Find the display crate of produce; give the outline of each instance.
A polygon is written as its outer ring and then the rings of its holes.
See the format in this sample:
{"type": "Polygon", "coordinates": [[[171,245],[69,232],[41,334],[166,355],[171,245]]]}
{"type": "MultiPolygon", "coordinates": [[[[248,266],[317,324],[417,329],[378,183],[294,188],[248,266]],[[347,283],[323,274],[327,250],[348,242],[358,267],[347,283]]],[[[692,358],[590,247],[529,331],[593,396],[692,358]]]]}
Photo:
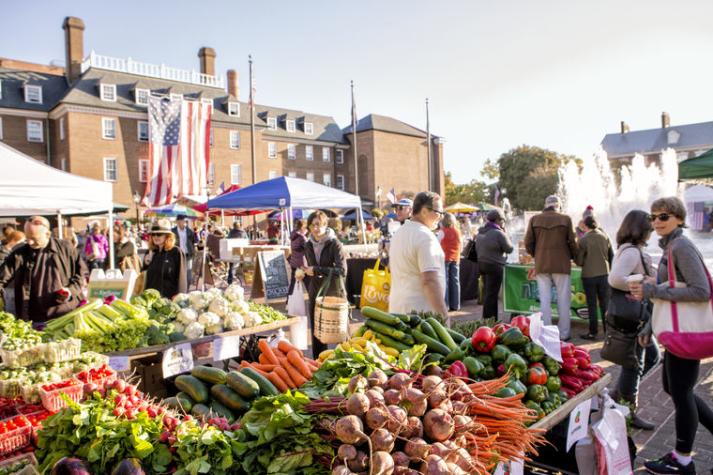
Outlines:
{"type": "Polygon", "coordinates": [[[20,368],[43,362],[47,355],[46,348],[47,344],[42,343],[27,348],[23,348],[14,350],[0,349],[0,358],[2,361],[3,366],[11,368],[20,368]]]}
{"type": "Polygon", "coordinates": [[[29,422],[24,416],[20,415],[12,418],[0,421],[0,455],[4,455],[25,447],[30,443],[32,428],[29,422]]]}
{"type": "Polygon", "coordinates": [[[5,380],[0,380],[0,397],[11,398],[16,398],[22,396],[22,381],[18,379],[9,379],[5,380]]]}
{"type": "Polygon", "coordinates": [[[55,383],[46,384],[40,387],[40,395],[43,406],[49,411],[54,413],[67,406],[67,401],[61,395],[64,393],[71,401],[80,402],[83,396],[83,382],[76,380],[70,379],[55,383]]]}
{"type": "Polygon", "coordinates": [[[109,381],[113,381],[117,377],[115,371],[105,364],[97,367],[93,367],[87,370],[82,371],[76,374],[75,378],[84,383],[93,383],[100,386],[109,381]]]}
{"type": "Polygon", "coordinates": [[[80,357],[82,341],[75,338],[70,338],[68,339],[47,343],[45,347],[45,358],[47,362],[54,363],[74,360],[80,357]]]}
{"type": "Polygon", "coordinates": [[[0,475],[36,475],[40,472],[37,471],[37,461],[33,453],[28,452],[0,461],[0,475]]]}

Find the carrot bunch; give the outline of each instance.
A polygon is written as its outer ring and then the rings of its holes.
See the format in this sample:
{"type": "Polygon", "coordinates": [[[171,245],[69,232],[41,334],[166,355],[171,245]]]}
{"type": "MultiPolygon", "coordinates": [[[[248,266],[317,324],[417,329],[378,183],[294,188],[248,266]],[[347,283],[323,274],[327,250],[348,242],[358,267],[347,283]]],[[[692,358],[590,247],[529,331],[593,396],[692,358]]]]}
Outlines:
{"type": "Polygon", "coordinates": [[[241,362],[241,367],[251,367],[267,378],[281,391],[298,388],[311,379],[313,374],[319,367],[320,363],[305,357],[303,352],[284,340],[279,341],[277,348],[271,348],[265,339],[259,339],[258,346],[261,353],[258,358],[258,362],[241,362]]]}

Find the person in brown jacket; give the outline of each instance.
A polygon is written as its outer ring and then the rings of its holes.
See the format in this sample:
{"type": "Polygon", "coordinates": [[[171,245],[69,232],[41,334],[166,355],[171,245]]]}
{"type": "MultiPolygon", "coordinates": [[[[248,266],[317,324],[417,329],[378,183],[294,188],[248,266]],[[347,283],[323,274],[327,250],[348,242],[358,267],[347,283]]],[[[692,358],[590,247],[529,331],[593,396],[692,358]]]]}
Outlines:
{"type": "Polygon", "coordinates": [[[82,293],[82,286],[87,269],[76,248],[69,242],[52,237],[49,222],[41,216],[34,216],[25,223],[26,243],[13,250],[0,267],[0,289],[4,289],[7,285],[14,284],[16,307],[16,315],[22,319],[42,322],[65,314],[78,307],[83,298],[82,293]]]}
{"type": "Polygon", "coordinates": [[[570,217],[559,212],[561,207],[560,199],[555,194],[547,197],[544,211],[530,219],[525,238],[525,246],[528,253],[534,257],[536,278],[543,321],[547,325],[551,324],[551,317],[552,285],[554,284],[557,293],[558,323],[561,340],[566,341],[570,340],[571,272],[571,261],[578,255],[578,247],[570,217]]]}

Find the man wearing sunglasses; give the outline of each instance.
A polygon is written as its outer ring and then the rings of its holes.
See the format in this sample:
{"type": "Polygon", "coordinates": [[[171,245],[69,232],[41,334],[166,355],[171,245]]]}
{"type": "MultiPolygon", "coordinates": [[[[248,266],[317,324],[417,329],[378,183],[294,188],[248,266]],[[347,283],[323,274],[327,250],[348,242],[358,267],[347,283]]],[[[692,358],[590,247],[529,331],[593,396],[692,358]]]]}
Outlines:
{"type": "Polygon", "coordinates": [[[407,198],[403,198],[396,203],[396,218],[398,222],[402,225],[409,219],[412,217],[413,207],[413,201],[407,198]]]}
{"type": "Polygon", "coordinates": [[[390,244],[390,268],[394,285],[392,286],[389,301],[389,311],[395,313],[407,313],[413,310],[435,312],[447,319],[448,311],[445,304],[445,258],[444,253],[433,231],[444,215],[443,208],[440,196],[432,192],[422,192],[417,194],[413,202],[413,215],[411,220],[406,221],[399,231],[394,234],[390,244]]]}

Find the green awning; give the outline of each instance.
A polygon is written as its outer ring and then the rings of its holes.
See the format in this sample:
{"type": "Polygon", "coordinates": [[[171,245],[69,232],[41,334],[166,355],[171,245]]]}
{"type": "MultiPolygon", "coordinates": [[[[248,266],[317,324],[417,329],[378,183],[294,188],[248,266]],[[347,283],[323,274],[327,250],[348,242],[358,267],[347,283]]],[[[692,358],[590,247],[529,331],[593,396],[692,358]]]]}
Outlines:
{"type": "Polygon", "coordinates": [[[679,180],[688,180],[706,178],[713,178],[713,148],[700,156],[683,161],[679,163],[679,180]]]}

